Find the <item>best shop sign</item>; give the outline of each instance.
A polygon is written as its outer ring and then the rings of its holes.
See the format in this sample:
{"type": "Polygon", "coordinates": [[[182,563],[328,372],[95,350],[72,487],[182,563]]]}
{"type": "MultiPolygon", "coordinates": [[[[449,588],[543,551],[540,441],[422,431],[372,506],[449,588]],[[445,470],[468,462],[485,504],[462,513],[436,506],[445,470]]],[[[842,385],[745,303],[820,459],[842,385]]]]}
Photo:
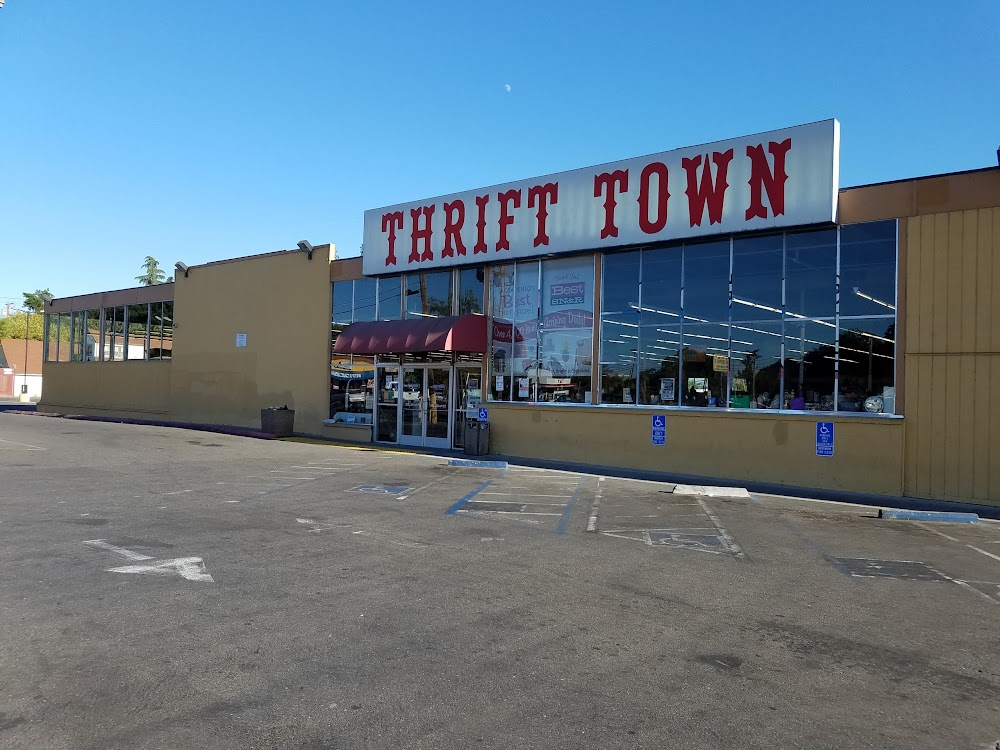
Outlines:
{"type": "Polygon", "coordinates": [[[839,122],[830,120],[757,135],[692,147],[365,212],[363,270],[365,276],[485,262],[501,263],[511,259],[763,229],[832,222],[836,220],[839,162],[839,122]]]}

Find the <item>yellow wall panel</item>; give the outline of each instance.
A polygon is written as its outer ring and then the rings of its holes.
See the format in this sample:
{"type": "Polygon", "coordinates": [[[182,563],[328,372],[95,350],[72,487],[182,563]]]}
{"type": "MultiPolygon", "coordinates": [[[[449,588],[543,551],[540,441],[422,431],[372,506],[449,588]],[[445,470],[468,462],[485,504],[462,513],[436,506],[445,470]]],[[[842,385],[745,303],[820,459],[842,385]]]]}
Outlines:
{"type": "Polygon", "coordinates": [[[1000,266],[1000,256],[994,257],[996,250],[993,243],[993,234],[995,230],[992,211],[978,211],[976,254],[977,260],[976,285],[977,312],[975,324],[975,351],[989,351],[992,344],[992,336],[997,329],[995,320],[1000,314],[1000,302],[993,299],[994,289],[1000,295],[1000,286],[994,286],[993,274],[995,265],[1000,266]]]}
{"type": "Polygon", "coordinates": [[[905,351],[907,401],[904,470],[906,494],[931,498],[1000,504],[1000,481],[995,456],[1000,454],[1000,399],[995,378],[1000,378],[1000,300],[994,299],[1000,287],[1000,208],[985,208],[906,219],[906,263],[907,305],[900,313],[906,317],[908,342],[905,351]]]}
{"type": "Polygon", "coordinates": [[[40,411],[67,413],[106,414],[120,416],[126,412],[138,418],[158,419],[169,413],[169,402],[172,364],[171,360],[155,361],[133,361],[120,362],[61,362],[45,363],[43,367],[43,395],[38,407],[40,411]]]}
{"type": "Polygon", "coordinates": [[[491,449],[495,453],[712,477],[885,494],[902,493],[903,420],[896,419],[855,417],[834,419],[836,444],[834,457],[815,456],[816,416],[786,414],[662,411],[592,407],[539,407],[490,403],[491,449]],[[667,435],[664,447],[651,444],[651,418],[654,413],[667,416],[667,435]]]}
{"type": "Polygon", "coordinates": [[[229,424],[260,428],[260,408],[285,405],[296,410],[295,431],[319,434],[329,413],[330,314],[329,247],[315,247],[312,261],[302,252],[275,253],[191,268],[187,277],[179,276],[175,283],[175,347],[171,401],[171,414],[179,421],[229,424]],[[246,346],[237,346],[237,334],[246,334],[246,346]]]}

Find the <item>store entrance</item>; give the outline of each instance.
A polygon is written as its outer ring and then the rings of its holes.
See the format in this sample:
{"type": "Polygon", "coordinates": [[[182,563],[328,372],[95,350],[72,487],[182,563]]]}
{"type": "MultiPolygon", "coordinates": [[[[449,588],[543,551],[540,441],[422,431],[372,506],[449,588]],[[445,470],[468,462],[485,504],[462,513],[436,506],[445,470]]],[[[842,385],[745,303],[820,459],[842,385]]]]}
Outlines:
{"type": "Polygon", "coordinates": [[[445,448],[450,447],[451,426],[452,370],[451,366],[419,365],[401,365],[400,371],[398,444],[445,448]]]}

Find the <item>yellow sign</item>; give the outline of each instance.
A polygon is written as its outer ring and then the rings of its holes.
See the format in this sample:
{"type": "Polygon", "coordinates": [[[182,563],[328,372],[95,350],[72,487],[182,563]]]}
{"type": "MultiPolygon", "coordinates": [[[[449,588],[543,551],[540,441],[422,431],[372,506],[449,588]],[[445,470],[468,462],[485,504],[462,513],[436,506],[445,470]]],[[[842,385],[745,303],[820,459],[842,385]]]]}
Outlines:
{"type": "Polygon", "coordinates": [[[727,372],[729,368],[729,358],[724,355],[713,355],[713,370],[716,372],[727,372]]]}

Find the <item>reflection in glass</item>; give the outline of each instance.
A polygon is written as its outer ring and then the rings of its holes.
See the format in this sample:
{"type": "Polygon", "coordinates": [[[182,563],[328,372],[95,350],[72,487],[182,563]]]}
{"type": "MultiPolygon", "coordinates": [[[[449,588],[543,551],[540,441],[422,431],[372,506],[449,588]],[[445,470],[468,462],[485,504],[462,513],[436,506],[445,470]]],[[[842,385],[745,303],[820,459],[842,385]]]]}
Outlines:
{"type": "Polygon", "coordinates": [[[332,284],[332,322],[347,324],[353,322],[353,297],[354,281],[337,281],[332,284]]]}
{"type": "Polygon", "coordinates": [[[127,309],[128,322],[127,343],[127,359],[132,360],[141,360],[149,358],[146,344],[149,316],[149,305],[129,305],[127,309]]]}
{"type": "Polygon", "coordinates": [[[512,378],[511,401],[536,401],[538,370],[538,322],[540,301],[539,296],[539,263],[535,261],[516,263],[515,272],[515,287],[513,303],[513,317],[511,372],[512,378]]]}
{"type": "Polygon", "coordinates": [[[377,371],[377,382],[375,386],[378,394],[376,439],[380,441],[397,442],[397,424],[399,395],[399,366],[380,366],[377,371]]]}
{"type": "MultiPolygon", "coordinates": [[[[727,382],[727,374],[729,370],[728,324],[685,324],[682,333],[682,355],[683,381],[681,385],[681,403],[685,406],[725,406],[727,382]]],[[[747,339],[734,337],[734,347],[753,344],[747,339]]]]}
{"type": "Polygon", "coordinates": [[[744,238],[738,238],[733,241],[733,295],[732,320],[781,320],[783,264],[783,237],[779,235],[744,238]]]}
{"type": "MultiPolygon", "coordinates": [[[[99,358],[100,341],[101,337],[100,332],[100,309],[94,309],[86,311],[85,347],[84,352],[85,361],[97,361],[99,358]]],[[[154,303],[150,306],[154,310],[159,310],[161,303],[154,303]]],[[[157,342],[156,347],[160,346],[157,342]]],[[[151,354],[150,358],[154,358],[151,354]]]]}
{"type": "Polygon", "coordinates": [[[407,274],[405,278],[406,288],[406,318],[429,318],[447,316],[452,315],[452,274],[450,270],[441,272],[407,274]]]}
{"type": "Polygon", "coordinates": [[[822,318],[833,319],[836,313],[836,266],[837,260],[836,229],[786,234],[785,277],[785,290],[786,312],[789,317],[822,318]]]}
{"type": "Polygon", "coordinates": [[[404,367],[401,392],[402,418],[402,435],[420,437],[423,433],[424,404],[423,397],[423,369],[404,367]]]}
{"type": "Polygon", "coordinates": [[[833,320],[811,320],[795,318],[786,318],[784,331],[785,351],[785,408],[830,411],[834,409],[836,327],[833,320]]]}
{"type": "Polygon", "coordinates": [[[842,226],[840,232],[840,262],[841,316],[872,316],[894,314],[896,307],[896,222],[894,220],[842,226]]]}
{"type": "Polygon", "coordinates": [[[640,266],[640,251],[604,255],[602,265],[602,295],[600,363],[602,403],[635,403],[635,398],[638,337],[640,266]]]}
{"type": "Polygon", "coordinates": [[[372,321],[376,319],[376,308],[377,280],[372,278],[354,280],[353,301],[353,322],[372,321]]]}
{"type": "Polygon", "coordinates": [[[781,358],[782,328],[780,320],[773,322],[734,322],[732,329],[733,339],[730,362],[731,385],[730,394],[730,407],[735,408],[778,408],[781,404],[781,358]]]}
{"type": "Polygon", "coordinates": [[[514,265],[494,266],[490,268],[490,341],[491,375],[487,390],[490,400],[510,400],[512,355],[513,348],[514,282],[514,265]]]}
{"type": "Polygon", "coordinates": [[[485,271],[483,267],[461,269],[459,276],[458,314],[463,315],[483,312],[483,306],[485,271]]]}
{"type": "Polygon", "coordinates": [[[683,295],[684,313],[687,318],[696,321],[722,322],[728,320],[730,264],[730,241],[719,241],[684,245],[684,278],[683,295]]]}
{"type": "Polygon", "coordinates": [[[546,261],[542,262],[541,317],[538,329],[538,345],[537,397],[538,401],[586,403],[591,389],[591,369],[593,348],[594,272],[594,256],[580,256],[546,261]]]}
{"type": "Polygon", "coordinates": [[[450,369],[432,367],[427,369],[427,418],[426,437],[431,438],[446,439],[448,435],[450,369]]]}
{"type": "Polygon", "coordinates": [[[842,320],[840,326],[839,349],[839,409],[845,411],[868,411],[876,413],[894,413],[895,318],[877,318],[842,320]]]}
{"type": "Polygon", "coordinates": [[[378,320],[398,320],[402,318],[402,282],[401,277],[383,277],[378,279],[378,320]]]}

